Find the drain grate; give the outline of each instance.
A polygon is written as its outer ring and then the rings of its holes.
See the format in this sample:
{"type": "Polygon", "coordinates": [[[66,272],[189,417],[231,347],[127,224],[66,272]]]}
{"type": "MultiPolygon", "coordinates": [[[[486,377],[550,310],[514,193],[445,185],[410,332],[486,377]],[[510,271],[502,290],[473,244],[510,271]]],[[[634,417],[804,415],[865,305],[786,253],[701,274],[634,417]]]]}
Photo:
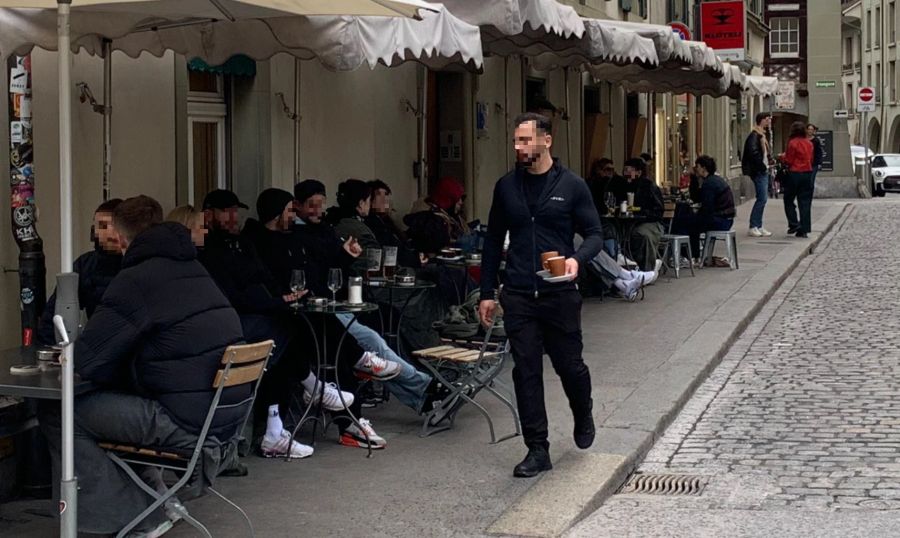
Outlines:
{"type": "Polygon", "coordinates": [[[634,474],[621,489],[620,494],[644,494],[667,495],[701,495],[708,481],[708,477],[693,475],[655,474],[634,474]]]}

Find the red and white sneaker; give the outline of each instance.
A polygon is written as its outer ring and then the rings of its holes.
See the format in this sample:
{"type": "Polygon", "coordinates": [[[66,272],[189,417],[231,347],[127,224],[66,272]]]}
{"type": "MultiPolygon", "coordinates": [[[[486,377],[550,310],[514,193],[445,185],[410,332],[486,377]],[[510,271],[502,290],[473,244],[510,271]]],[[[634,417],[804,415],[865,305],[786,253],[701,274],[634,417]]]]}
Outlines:
{"type": "Polygon", "coordinates": [[[356,447],[360,448],[383,449],[386,447],[386,440],[378,435],[372,427],[370,421],[364,418],[359,420],[360,426],[352,423],[343,433],[339,439],[339,443],[346,446],[356,447]]]}
{"type": "Polygon", "coordinates": [[[397,377],[401,372],[401,368],[400,364],[382,358],[372,352],[365,352],[354,367],[357,377],[366,380],[386,381],[397,377]]]}

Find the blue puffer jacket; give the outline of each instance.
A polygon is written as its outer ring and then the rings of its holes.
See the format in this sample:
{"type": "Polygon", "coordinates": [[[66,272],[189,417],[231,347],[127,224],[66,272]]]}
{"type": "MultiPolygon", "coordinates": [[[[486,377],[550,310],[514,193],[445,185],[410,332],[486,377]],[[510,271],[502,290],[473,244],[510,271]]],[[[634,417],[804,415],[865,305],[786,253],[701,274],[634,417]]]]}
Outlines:
{"type": "MultiPolygon", "coordinates": [[[[162,223],[138,235],[127,250],[122,261],[122,270],[113,280],[75,345],[75,369],[83,377],[100,385],[136,393],[159,401],[179,425],[193,433],[199,433],[213,396],[212,384],[226,347],[243,341],[241,324],[237,314],[198,259],[187,228],[175,223],[162,223]]],[[[245,409],[237,408],[219,412],[210,431],[222,440],[231,437],[239,426],[245,409]]],[[[221,404],[237,403],[250,396],[247,387],[235,387],[224,390],[221,404]]]]}
{"type": "Polygon", "coordinates": [[[574,282],[550,284],[535,274],[541,269],[540,257],[543,252],[558,251],[562,256],[575,258],[582,267],[601,250],[603,242],[602,226],[589,189],[585,181],[554,160],[545,189],[539,199],[534,215],[530,212],[524,189],[525,171],[517,168],[499,180],[495,186],[483,254],[481,281],[481,298],[494,298],[505,234],[509,231],[510,239],[506,261],[505,289],[518,293],[538,294],[575,288],[574,282]],[[577,231],[585,239],[577,252],[574,247],[574,236],[577,231]]]}

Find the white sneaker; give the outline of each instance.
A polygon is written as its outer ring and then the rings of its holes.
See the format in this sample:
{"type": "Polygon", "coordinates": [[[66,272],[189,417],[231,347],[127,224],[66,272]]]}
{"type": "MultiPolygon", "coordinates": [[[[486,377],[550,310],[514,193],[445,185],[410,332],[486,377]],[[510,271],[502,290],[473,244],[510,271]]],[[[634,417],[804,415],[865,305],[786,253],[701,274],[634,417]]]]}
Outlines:
{"type": "Polygon", "coordinates": [[[751,237],[763,237],[763,234],[760,228],[753,227],[749,229],[748,235],[751,237]]]}
{"type": "Polygon", "coordinates": [[[354,367],[357,377],[367,380],[387,381],[396,377],[401,373],[401,367],[398,363],[381,358],[375,353],[366,351],[354,367]]]}
{"type": "Polygon", "coordinates": [[[657,269],[657,271],[651,271],[640,273],[644,279],[643,286],[649,286],[653,284],[658,278],[659,273],[657,269]]]}
{"type": "Polygon", "coordinates": [[[639,277],[628,281],[624,285],[623,294],[626,300],[630,302],[634,302],[637,298],[642,286],[643,279],[639,277]]]}
{"type": "Polygon", "coordinates": [[[759,231],[763,237],[768,237],[772,236],[772,233],[768,231],[764,228],[759,228],[759,231]]]}
{"type": "MultiPolygon", "coordinates": [[[[340,411],[352,405],[355,399],[354,394],[344,391],[338,391],[335,383],[331,382],[325,384],[324,391],[323,406],[326,410],[333,411],[340,411]]],[[[309,391],[304,390],[304,402],[308,405],[313,398],[309,391]]],[[[317,384],[315,389],[316,395],[315,403],[318,404],[321,390],[317,384]]]]}
{"type": "Polygon", "coordinates": [[[377,449],[384,449],[386,446],[386,440],[378,435],[373,429],[369,420],[361,418],[358,427],[355,423],[351,423],[341,436],[339,440],[340,444],[353,447],[377,449]]]}
{"type": "Polygon", "coordinates": [[[291,439],[290,433],[283,429],[277,438],[271,437],[268,432],[263,438],[261,445],[261,451],[265,457],[281,457],[288,456],[289,451],[289,459],[300,459],[308,457],[312,455],[314,451],[313,447],[305,445],[291,439]]]}
{"type": "Polygon", "coordinates": [[[661,271],[663,264],[663,260],[659,259],[657,259],[655,263],[654,272],[658,273],[661,271]]]}

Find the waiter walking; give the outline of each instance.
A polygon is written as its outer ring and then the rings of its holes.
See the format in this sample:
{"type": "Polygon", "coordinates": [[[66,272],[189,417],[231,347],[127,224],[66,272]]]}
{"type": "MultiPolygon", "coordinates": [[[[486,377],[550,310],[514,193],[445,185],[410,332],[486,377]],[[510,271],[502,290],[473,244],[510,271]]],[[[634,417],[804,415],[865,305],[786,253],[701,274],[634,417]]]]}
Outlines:
{"type": "Polygon", "coordinates": [[[505,277],[499,300],[503,308],[505,329],[510,341],[514,362],[513,378],[527,456],[514,470],[515,477],[531,477],[551,469],[543,383],[543,355],[545,350],[560,378],[574,416],[574,441],[581,450],[590,447],[594,439],[590,373],[582,358],[581,297],[574,280],[581,266],[598,254],[602,247],[603,236],[599,217],[586,182],[551,157],[552,136],[550,119],[539,114],[527,113],[516,117],[514,139],[518,166],[495,184],[482,262],[480,316],[485,325],[492,323],[498,299],[496,287],[505,236],[509,233],[505,277]],[[549,283],[536,274],[541,268],[541,254],[553,251],[565,257],[566,274],[572,277],[565,282],[549,283]],[[573,241],[576,230],[585,240],[576,253],[573,241]]]}

